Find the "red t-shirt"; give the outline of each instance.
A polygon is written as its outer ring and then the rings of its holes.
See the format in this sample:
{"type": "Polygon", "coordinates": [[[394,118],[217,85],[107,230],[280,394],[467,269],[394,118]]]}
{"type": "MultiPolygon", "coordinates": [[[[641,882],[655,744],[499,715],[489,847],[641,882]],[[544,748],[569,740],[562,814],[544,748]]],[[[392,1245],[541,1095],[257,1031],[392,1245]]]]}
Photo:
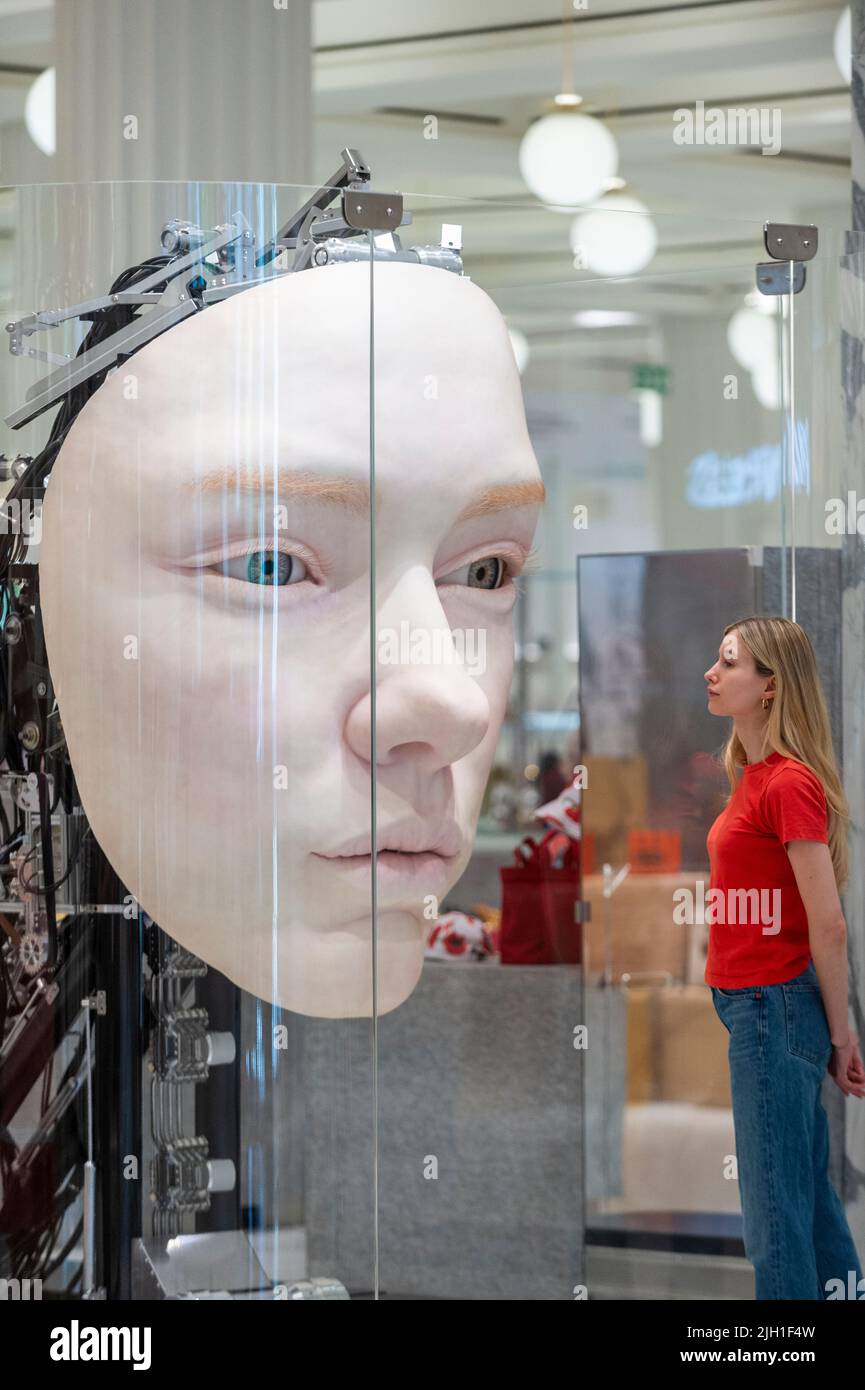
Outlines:
{"type": "Polygon", "coordinates": [[[705,983],[723,988],[784,982],[803,972],[811,959],[807,916],[785,846],[790,840],[828,841],[828,806],[821,781],[811,769],[774,751],[764,761],[744,766],[736,791],[709,831],[707,839],[711,870],[710,889],[721,889],[721,900],[706,895],[705,913],[710,926],[705,983]]]}

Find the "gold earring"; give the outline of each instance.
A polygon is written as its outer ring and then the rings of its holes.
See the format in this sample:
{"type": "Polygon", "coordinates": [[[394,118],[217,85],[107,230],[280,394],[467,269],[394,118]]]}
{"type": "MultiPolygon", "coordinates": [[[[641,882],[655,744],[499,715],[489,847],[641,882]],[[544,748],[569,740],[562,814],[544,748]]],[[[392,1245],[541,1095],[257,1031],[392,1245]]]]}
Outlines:
{"type": "Polygon", "coordinates": [[[765,696],[762,700],[762,707],[764,711],[769,708],[769,703],[765,696]]]}

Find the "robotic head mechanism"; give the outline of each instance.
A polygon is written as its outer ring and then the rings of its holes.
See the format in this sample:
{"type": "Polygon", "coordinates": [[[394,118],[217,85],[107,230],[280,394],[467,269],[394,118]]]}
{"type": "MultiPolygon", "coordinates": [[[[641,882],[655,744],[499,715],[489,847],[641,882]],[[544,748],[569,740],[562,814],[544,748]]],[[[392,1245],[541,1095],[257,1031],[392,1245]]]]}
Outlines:
{"type": "MultiPolygon", "coordinates": [[[[287,274],[351,260],[406,260],[462,274],[459,227],[444,228],[441,245],[403,248],[397,230],[409,222],[401,196],[369,189],[370,171],[356,150],[343,149],[341,167],[262,248],[239,210],[224,226],[200,227],[174,217],[161,230],[161,248],[155,255],[121,272],[107,294],[60,310],[40,310],[7,324],[12,355],[50,363],[51,373],[35,383],[5,422],[15,430],[59,406],[43,449],[35,457],[18,457],[4,470],[12,488],[0,499],[0,1050],[9,1116],[44,1077],[41,1115],[33,1141],[17,1148],[0,1125],[0,1230],[15,1232],[14,1240],[0,1240],[0,1273],[51,1272],[64,1256],[54,1257],[60,1218],[80,1193],[80,1158],[85,1154],[82,1287],[86,1296],[94,1284],[96,1187],[91,1131],[77,1098],[85,1077],[90,1101],[90,1011],[111,1015],[110,1031],[96,1034],[95,1074],[113,1117],[111,1090],[116,1076],[130,1135],[135,1134],[129,1095],[140,1061],[134,1050],[154,1035],[152,1101],[156,1155],[151,1168],[154,1196],[160,1195],[153,1228],[177,1233],[183,1214],[209,1207],[209,1190],[226,1190],[230,1159],[217,1164],[224,1187],[214,1185],[207,1140],[185,1134],[176,1103],[176,1082],[206,1078],[214,1037],[234,1045],[233,1035],[208,1033],[205,1007],[188,1008],[190,982],[206,974],[207,966],[145,921],[149,1008],[142,1032],[135,990],[142,968],[139,932],[97,931],[97,923],[138,919],[138,905],[123,887],[92,836],[75,780],[47,660],[39,597],[39,566],[29,556],[41,533],[32,525],[32,512],[40,510],[47,481],[76,415],[112,372],[153,339],[211,304],[287,274]],[[84,334],[77,351],[66,356],[32,345],[35,335],[73,320],[81,320],[84,334]],[[129,1039],[130,1072],[127,1090],[115,1066],[115,1038],[129,1039]],[[2,1218],[28,1210],[26,1233],[19,1218],[11,1225],[2,1218]]],[[[109,1137],[100,1148],[107,1169],[118,1129],[112,1116],[109,1137]]]]}
{"type": "Polygon", "coordinates": [[[444,226],[441,245],[403,248],[396,228],[411,223],[411,214],[403,211],[401,194],[377,193],[369,189],[370,170],[356,149],[342,150],[343,165],[293,216],[260,252],[256,250],[254,234],[242,212],[236,212],[229,223],[207,230],[173,218],[162,228],[161,241],[164,253],[119,277],[133,276],[132,284],[114,285],[108,295],[56,311],[39,311],[7,325],[12,355],[37,357],[58,365],[59,369],[30,388],[23,405],[6,417],[6,423],[17,429],[75,390],[119,365],[147,342],[208,305],[285,274],[352,260],[395,260],[422,263],[462,274],[459,226],[444,226]],[[83,342],[74,359],[26,346],[25,340],[36,332],[75,318],[101,323],[122,311],[132,320],[94,343],[83,342]],[[339,210],[329,208],[340,193],[339,210]],[[151,312],[139,317],[138,311],[149,307],[151,312]]]}
{"type": "Polygon", "coordinates": [[[121,273],[107,294],[60,310],[40,310],[7,325],[12,355],[41,359],[56,368],[27,391],[24,403],[5,418],[16,430],[60,402],[46,447],[34,458],[19,458],[11,463],[12,486],[2,504],[6,520],[0,536],[0,759],[24,773],[44,754],[60,754],[68,764],[47,663],[38,602],[38,567],[26,560],[31,529],[16,523],[26,507],[40,509],[51,468],[77,414],[106,378],[140,348],[186,318],[251,287],[289,274],[353,260],[408,261],[463,274],[460,226],[443,225],[441,244],[403,247],[397,229],[412,222],[399,193],[378,193],[369,188],[370,171],[358,150],[344,148],[341,166],[261,249],[256,247],[254,233],[240,210],[227,223],[207,229],[176,218],[166,223],[160,236],[162,252],[121,273]],[[91,325],[75,355],[62,355],[28,345],[32,335],[76,318],[91,325]]]}

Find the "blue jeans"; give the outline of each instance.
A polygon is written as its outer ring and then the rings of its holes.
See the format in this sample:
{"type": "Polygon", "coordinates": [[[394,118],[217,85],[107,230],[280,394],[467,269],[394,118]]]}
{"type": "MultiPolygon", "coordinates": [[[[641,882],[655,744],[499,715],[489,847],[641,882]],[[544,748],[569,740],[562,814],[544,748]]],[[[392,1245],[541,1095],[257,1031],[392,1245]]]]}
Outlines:
{"type": "Polygon", "coordinates": [[[782,983],[726,989],[711,987],[715,1010],[730,1035],[728,1049],[745,1251],[755,1270],[757,1300],[824,1300],[831,1296],[830,1280],[842,1280],[844,1292],[835,1296],[861,1298],[865,1290],[857,1287],[863,1273],[843,1207],[828,1175],[829,1143],[827,1116],[819,1096],[832,1052],[830,1032],[813,960],[799,976],[782,983]]]}

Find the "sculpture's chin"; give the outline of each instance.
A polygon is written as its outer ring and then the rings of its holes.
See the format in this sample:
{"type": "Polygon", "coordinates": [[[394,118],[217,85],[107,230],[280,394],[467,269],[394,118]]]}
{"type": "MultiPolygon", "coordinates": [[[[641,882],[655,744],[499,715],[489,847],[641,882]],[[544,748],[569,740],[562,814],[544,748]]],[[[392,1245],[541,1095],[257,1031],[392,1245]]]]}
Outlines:
{"type": "Polygon", "coordinates": [[[247,951],[242,958],[233,952],[230,959],[210,959],[190,943],[184,943],[243,990],[282,1009],[314,1017],[338,1018],[372,1017],[375,992],[378,1016],[399,1007],[413,993],[422,972],[427,923],[420,917],[404,911],[380,913],[374,944],[371,918],[365,917],[335,928],[294,928],[280,934],[277,950],[247,951]]]}

